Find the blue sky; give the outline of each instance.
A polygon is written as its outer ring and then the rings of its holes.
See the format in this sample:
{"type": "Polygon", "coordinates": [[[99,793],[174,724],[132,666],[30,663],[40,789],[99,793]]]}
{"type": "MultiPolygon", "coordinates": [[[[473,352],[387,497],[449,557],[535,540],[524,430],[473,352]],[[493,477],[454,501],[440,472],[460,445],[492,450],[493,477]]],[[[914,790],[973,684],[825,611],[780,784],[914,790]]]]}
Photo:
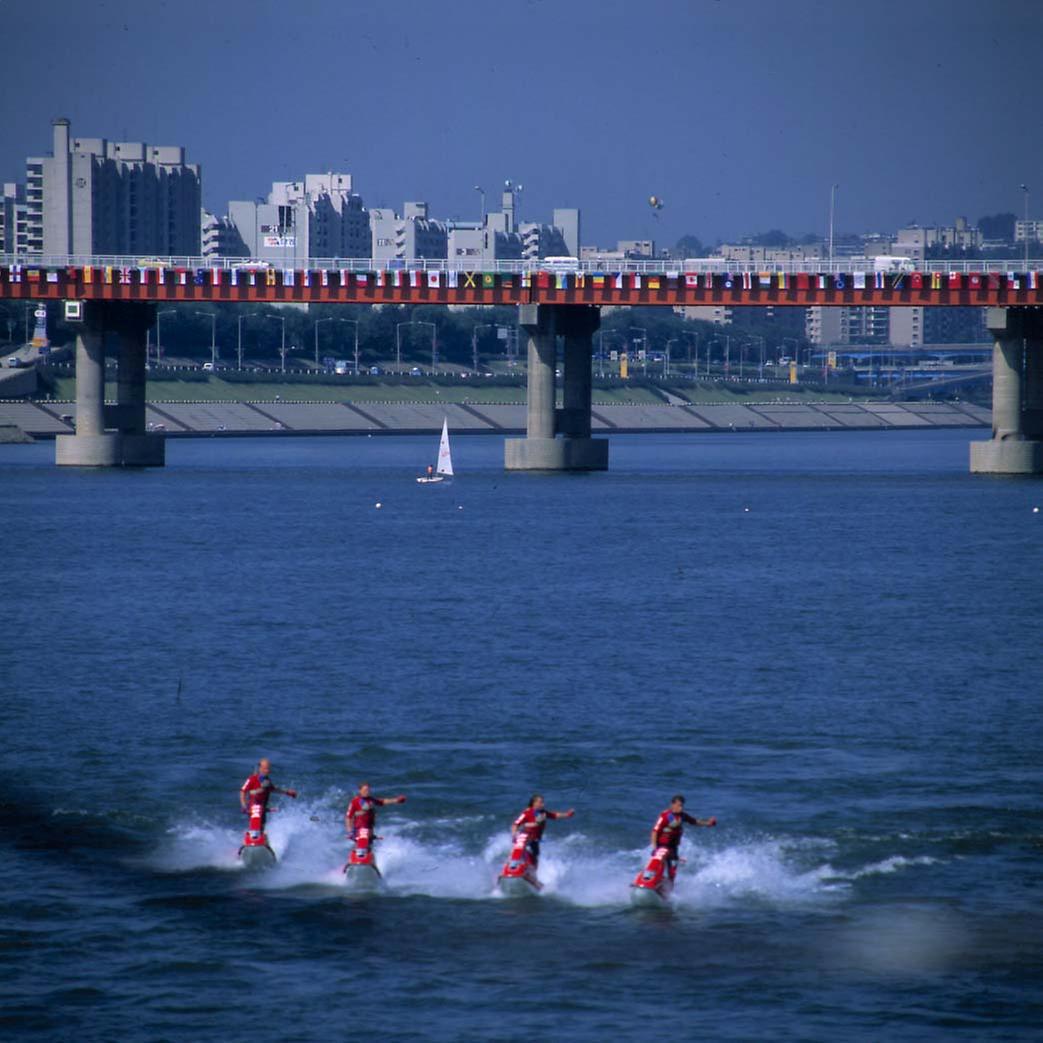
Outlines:
{"type": "Polygon", "coordinates": [[[329,169],[351,172],[367,204],[399,207],[406,198],[428,200],[435,216],[477,218],[481,184],[493,209],[504,178],[523,183],[522,218],[548,219],[554,206],[581,206],[586,243],[652,236],[667,244],[690,232],[709,242],[778,227],[792,234],[825,233],[831,183],[837,183],[837,231],[888,230],[913,220],[929,224],[1024,207],[1020,183],[1029,183],[1033,216],[1043,211],[1043,138],[1041,127],[1043,6],[1038,0],[877,0],[873,3],[588,0],[357,3],[353,0],[229,3],[0,0],[5,86],[0,99],[0,181],[24,180],[24,158],[50,148],[50,119],[68,115],[76,135],[183,145],[203,169],[204,204],[223,214],[228,200],[266,193],[271,182],[329,169]],[[646,204],[651,193],[667,201],[656,219],[646,204]]]}

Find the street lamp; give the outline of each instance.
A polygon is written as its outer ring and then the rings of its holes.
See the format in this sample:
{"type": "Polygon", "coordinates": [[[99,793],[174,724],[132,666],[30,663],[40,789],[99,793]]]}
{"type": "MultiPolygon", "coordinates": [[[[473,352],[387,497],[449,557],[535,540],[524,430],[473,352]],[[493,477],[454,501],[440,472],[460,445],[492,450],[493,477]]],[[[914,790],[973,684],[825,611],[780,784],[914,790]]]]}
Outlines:
{"type": "Polygon", "coordinates": [[[241,329],[243,321],[248,318],[263,315],[263,313],[256,312],[254,313],[248,313],[240,315],[237,320],[237,346],[238,370],[242,371],[242,363],[243,355],[241,329]]]}
{"type": "Polygon", "coordinates": [[[212,356],[211,361],[212,366],[216,369],[216,363],[217,359],[216,352],[216,313],[210,312],[196,311],[195,315],[210,318],[212,326],[211,351],[212,356]]]}
{"type": "Polygon", "coordinates": [[[1028,223],[1029,221],[1029,187],[1025,184],[1021,184],[1020,187],[1024,196],[1024,229],[1023,233],[1024,237],[1024,261],[1025,271],[1028,272],[1029,237],[1028,223]]]}
{"type": "Polygon", "coordinates": [[[670,345],[674,343],[679,343],[678,338],[672,338],[667,340],[664,362],[664,370],[663,375],[665,379],[669,379],[670,369],[670,345]]]}
{"type": "Polygon", "coordinates": [[[836,192],[839,186],[838,184],[831,184],[829,220],[829,252],[830,272],[833,272],[834,248],[834,226],[835,204],[836,192]]]}
{"type": "Polygon", "coordinates": [[[433,371],[437,363],[437,353],[436,336],[437,328],[435,323],[417,320],[412,320],[396,324],[396,367],[401,373],[401,339],[400,332],[402,327],[407,326],[430,326],[432,331],[431,335],[432,355],[432,369],[433,371]]]}
{"type": "Polygon", "coordinates": [[[163,315],[177,315],[176,309],[165,309],[157,312],[156,319],[156,332],[157,336],[156,343],[156,362],[158,367],[161,363],[162,354],[161,347],[161,319],[163,315]]]}
{"type": "Polygon", "coordinates": [[[481,200],[481,225],[484,226],[485,220],[485,190],[480,186],[475,184],[474,190],[480,194],[481,200]]]}
{"type": "Polygon", "coordinates": [[[281,334],[280,354],[281,362],[281,372],[285,373],[285,358],[286,354],[285,337],[285,317],[272,315],[264,313],[253,313],[264,319],[270,319],[276,321],[280,321],[282,325],[281,334]]]}
{"type": "Polygon", "coordinates": [[[472,329],[471,341],[472,345],[472,358],[473,368],[476,374],[479,368],[478,353],[478,331],[485,328],[495,329],[495,324],[476,324],[472,329]]]}
{"type": "Polygon", "coordinates": [[[647,328],[632,326],[628,327],[628,331],[636,331],[642,334],[641,342],[645,358],[642,360],[643,364],[643,375],[647,375],[647,328]]]}
{"type": "Polygon", "coordinates": [[[316,368],[319,364],[319,351],[318,328],[319,324],[323,322],[336,322],[352,324],[355,328],[354,330],[355,340],[355,349],[354,353],[355,357],[355,375],[358,375],[359,366],[358,329],[358,320],[354,320],[335,317],[328,317],[317,320],[314,325],[315,349],[315,356],[316,368]]]}

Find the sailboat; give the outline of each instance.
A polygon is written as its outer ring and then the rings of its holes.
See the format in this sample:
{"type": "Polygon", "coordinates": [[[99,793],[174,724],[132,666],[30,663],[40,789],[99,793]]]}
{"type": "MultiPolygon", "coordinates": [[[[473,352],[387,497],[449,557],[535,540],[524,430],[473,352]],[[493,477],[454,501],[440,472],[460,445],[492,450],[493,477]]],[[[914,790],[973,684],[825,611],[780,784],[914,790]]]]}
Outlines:
{"type": "Polygon", "coordinates": [[[453,477],[453,470],[449,440],[447,418],[444,418],[436,467],[432,471],[429,467],[428,474],[416,478],[418,483],[425,484],[442,482],[447,477],[453,477]]]}

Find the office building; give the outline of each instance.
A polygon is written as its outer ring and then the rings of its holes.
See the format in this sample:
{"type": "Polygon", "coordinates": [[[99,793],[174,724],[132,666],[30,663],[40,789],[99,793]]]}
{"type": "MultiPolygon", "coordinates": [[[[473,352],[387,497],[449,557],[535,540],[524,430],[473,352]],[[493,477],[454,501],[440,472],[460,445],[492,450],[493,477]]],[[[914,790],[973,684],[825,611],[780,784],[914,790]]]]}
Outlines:
{"type": "Polygon", "coordinates": [[[1017,220],[1015,223],[1015,242],[1023,243],[1027,240],[1029,242],[1039,242],[1043,241],[1043,220],[1017,220]]]}
{"type": "Polygon", "coordinates": [[[220,257],[248,257],[249,253],[247,246],[242,240],[235,225],[227,216],[221,218],[203,209],[201,216],[201,233],[200,256],[208,260],[220,257]]]}
{"type": "Polygon", "coordinates": [[[0,253],[24,253],[27,234],[27,215],[26,198],[24,185],[17,183],[4,183],[0,188],[0,249],[0,253]]]}

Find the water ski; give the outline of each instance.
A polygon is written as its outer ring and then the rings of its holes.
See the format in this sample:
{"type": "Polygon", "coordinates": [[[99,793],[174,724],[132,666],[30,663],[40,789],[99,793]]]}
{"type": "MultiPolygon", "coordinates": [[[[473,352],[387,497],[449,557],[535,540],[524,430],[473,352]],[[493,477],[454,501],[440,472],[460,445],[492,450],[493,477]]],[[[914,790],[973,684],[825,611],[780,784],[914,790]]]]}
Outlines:
{"type": "Polygon", "coordinates": [[[360,827],[356,833],[355,840],[343,870],[346,888],[353,893],[360,894],[375,893],[384,889],[384,881],[375,861],[373,846],[374,837],[368,828],[360,827]]]}
{"type": "Polygon", "coordinates": [[[657,847],[646,865],[632,882],[630,896],[632,905],[643,907],[656,907],[661,908],[667,905],[674,888],[674,882],[669,873],[667,863],[669,849],[665,847],[657,847]]]}
{"type": "Polygon", "coordinates": [[[276,865],[277,857],[268,842],[266,834],[261,833],[259,838],[253,839],[248,832],[238,854],[240,860],[247,869],[257,869],[266,868],[276,865]]]}
{"type": "Polygon", "coordinates": [[[515,838],[510,854],[502,869],[497,881],[500,892],[509,897],[525,897],[538,895],[543,886],[538,879],[532,857],[526,845],[527,839],[525,832],[520,830],[515,838]]]}

